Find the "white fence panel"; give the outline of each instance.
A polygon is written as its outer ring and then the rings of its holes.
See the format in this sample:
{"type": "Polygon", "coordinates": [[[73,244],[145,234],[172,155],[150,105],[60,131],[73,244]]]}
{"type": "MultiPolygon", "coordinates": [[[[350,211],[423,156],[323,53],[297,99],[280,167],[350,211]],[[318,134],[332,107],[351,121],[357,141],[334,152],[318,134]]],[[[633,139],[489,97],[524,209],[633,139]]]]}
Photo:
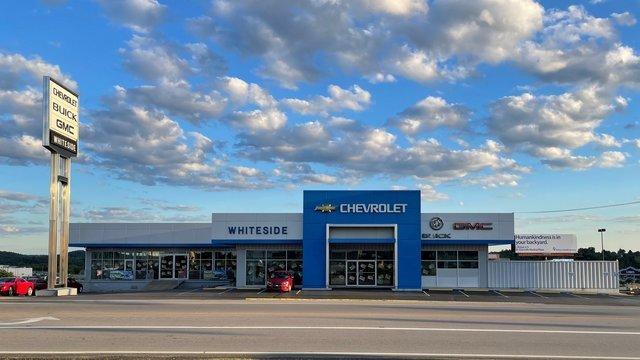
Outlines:
{"type": "Polygon", "coordinates": [[[490,288],[500,289],[556,289],[560,290],[583,289],[618,289],[619,285],[618,261],[575,261],[571,262],[553,261],[488,261],[488,284],[490,288]]]}

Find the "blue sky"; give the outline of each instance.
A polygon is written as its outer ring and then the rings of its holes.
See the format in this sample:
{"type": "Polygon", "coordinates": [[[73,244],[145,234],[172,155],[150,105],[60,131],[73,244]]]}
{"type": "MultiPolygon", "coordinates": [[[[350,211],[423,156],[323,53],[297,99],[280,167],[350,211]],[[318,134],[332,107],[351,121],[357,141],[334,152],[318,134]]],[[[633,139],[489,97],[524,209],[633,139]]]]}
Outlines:
{"type": "Polygon", "coordinates": [[[531,212],[640,201],[640,107],[637,94],[640,86],[639,1],[522,1],[402,0],[303,1],[292,4],[280,1],[22,1],[0,3],[0,148],[0,249],[44,254],[47,244],[48,154],[41,146],[41,76],[48,73],[81,93],[80,157],[73,162],[72,221],[209,221],[211,212],[301,212],[303,189],[422,189],[423,211],[480,212],[516,212],[516,232],[577,233],[580,246],[599,246],[598,227],[607,227],[607,247],[639,249],[640,205],[584,211],[536,214],[531,212]]]}

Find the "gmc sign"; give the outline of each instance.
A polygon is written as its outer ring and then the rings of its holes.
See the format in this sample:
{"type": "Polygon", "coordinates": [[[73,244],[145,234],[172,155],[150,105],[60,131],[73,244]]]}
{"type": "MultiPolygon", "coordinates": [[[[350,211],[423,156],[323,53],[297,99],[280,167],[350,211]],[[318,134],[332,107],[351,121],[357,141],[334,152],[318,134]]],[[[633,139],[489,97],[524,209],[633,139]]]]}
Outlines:
{"type": "Polygon", "coordinates": [[[453,230],[493,230],[493,228],[492,223],[465,223],[459,222],[457,223],[453,223],[453,230]]]}

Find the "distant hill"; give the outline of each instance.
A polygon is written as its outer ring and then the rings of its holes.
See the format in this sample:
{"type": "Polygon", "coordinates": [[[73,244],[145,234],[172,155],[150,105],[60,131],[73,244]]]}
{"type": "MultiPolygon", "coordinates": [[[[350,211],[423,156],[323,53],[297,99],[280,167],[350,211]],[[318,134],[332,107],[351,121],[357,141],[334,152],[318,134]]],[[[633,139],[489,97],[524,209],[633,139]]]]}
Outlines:
{"type": "MultiPolygon", "coordinates": [[[[46,271],[48,266],[48,255],[25,255],[13,252],[0,251],[0,265],[6,265],[20,267],[31,267],[35,271],[46,271]]],[[[84,271],[84,266],[85,250],[77,250],[69,252],[69,274],[78,274],[84,271]]]]}

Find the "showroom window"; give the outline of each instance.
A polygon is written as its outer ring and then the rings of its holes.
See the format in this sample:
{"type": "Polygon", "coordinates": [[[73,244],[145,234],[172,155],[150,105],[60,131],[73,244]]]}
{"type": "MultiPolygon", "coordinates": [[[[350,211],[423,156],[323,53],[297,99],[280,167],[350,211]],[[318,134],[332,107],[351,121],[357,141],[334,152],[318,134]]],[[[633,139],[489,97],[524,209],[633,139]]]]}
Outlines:
{"type": "MultiPolygon", "coordinates": [[[[160,253],[156,251],[125,252],[117,251],[91,251],[91,280],[147,280],[158,279],[160,274],[160,253]]],[[[187,254],[188,260],[188,278],[195,280],[216,280],[226,279],[235,280],[236,255],[234,251],[192,251],[187,254]]],[[[172,278],[174,269],[170,269],[166,278],[172,278]]]]}
{"type": "Polygon", "coordinates": [[[437,258],[436,251],[422,251],[422,276],[436,276],[437,272],[437,268],[436,266],[437,262],[437,258]]]}
{"type": "Polygon", "coordinates": [[[295,283],[298,285],[302,284],[302,252],[298,250],[271,250],[267,251],[261,250],[248,250],[246,253],[246,285],[265,285],[267,278],[273,277],[273,273],[278,270],[286,270],[293,274],[295,283]]]}
{"type": "Polygon", "coordinates": [[[478,269],[478,251],[422,251],[422,276],[437,276],[437,269],[478,269]]]}
{"type": "Polygon", "coordinates": [[[236,265],[236,255],[235,251],[219,251],[215,252],[209,251],[193,251],[189,253],[189,279],[194,280],[227,280],[234,281],[235,279],[236,265]]]}

